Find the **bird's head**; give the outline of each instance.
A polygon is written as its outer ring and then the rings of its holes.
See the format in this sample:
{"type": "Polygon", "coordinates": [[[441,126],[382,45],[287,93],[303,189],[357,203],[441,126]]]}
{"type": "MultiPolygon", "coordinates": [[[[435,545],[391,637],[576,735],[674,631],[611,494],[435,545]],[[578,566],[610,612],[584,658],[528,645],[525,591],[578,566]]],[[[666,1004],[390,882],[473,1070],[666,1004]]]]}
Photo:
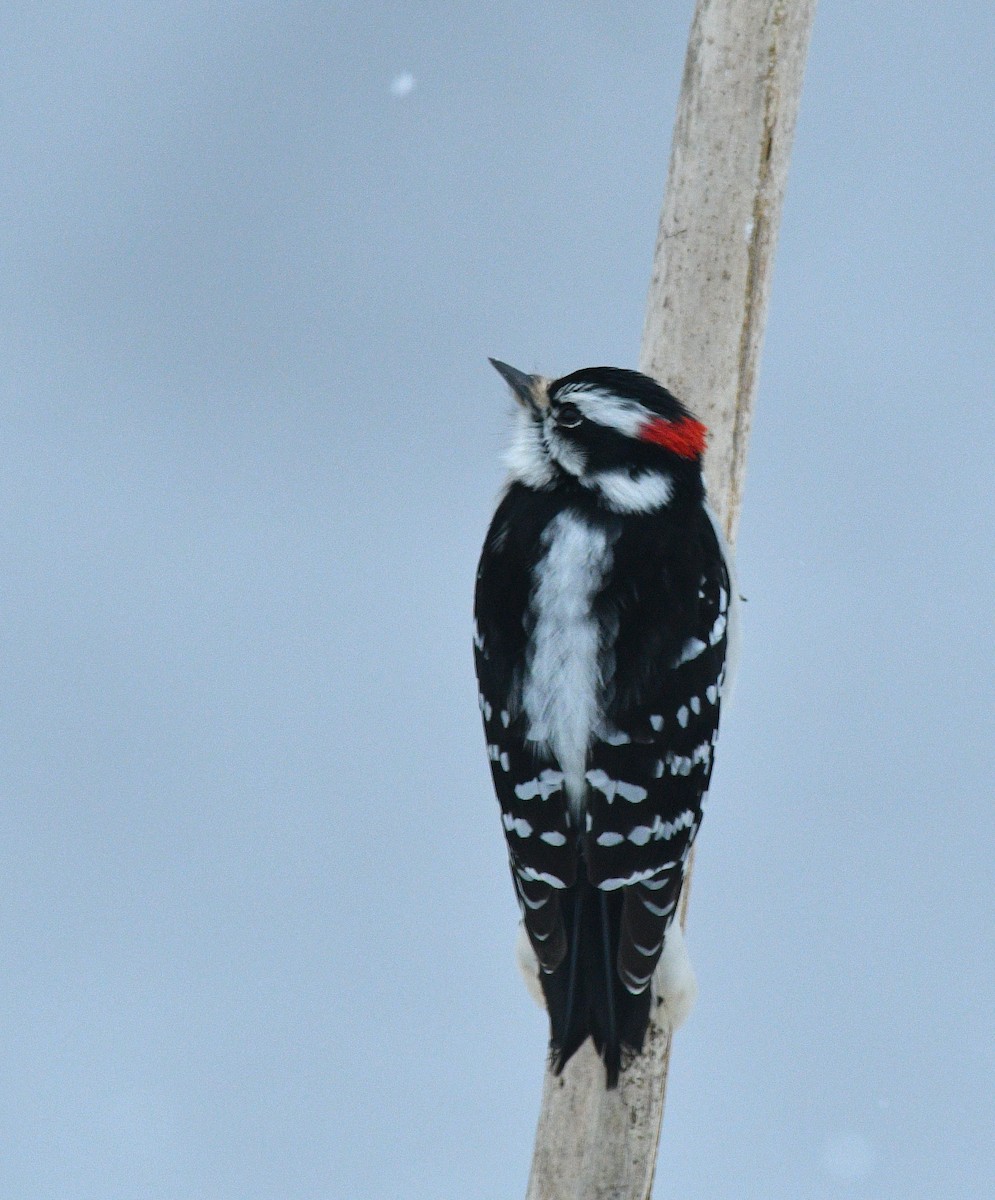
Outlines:
{"type": "Polygon", "coordinates": [[[540,491],[578,483],[596,495],[606,507],[617,512],[653,512],[667,505],[681,485],[701,489],[701,460],[708,431],[668,390],[641,372],[607,367],[586,368],[555,380],[525,373],[496,360],[489,360],[507,382],[520,406],[516,437],[507,459],[513,479],[540,491]]]}

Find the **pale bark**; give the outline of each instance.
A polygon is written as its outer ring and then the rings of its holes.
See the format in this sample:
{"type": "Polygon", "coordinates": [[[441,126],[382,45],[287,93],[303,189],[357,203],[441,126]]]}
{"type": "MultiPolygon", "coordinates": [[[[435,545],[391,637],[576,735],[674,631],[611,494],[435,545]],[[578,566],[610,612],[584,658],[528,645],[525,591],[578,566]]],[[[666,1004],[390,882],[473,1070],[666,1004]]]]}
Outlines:
{"type": "MultiPolygon", "coordinates": [[[[736,531],[776,239],[815,0],[698,0],[689,40],[649,296],[639,367],[665,383],[711,430],[705,472],[713,506],[732,543],[736,531]]],[[[622,1074],[618,1089],[606,1092],[603,1067],[588,1041],[557,1079],[547,1070],[527,1200],[649,1200],[661,1125],[671,1040],[668,1031],[653,1022],[643,1054],[622,1074]]],[[[688,886],[682,895],[681,921],[686,916],[688,886]]]]}

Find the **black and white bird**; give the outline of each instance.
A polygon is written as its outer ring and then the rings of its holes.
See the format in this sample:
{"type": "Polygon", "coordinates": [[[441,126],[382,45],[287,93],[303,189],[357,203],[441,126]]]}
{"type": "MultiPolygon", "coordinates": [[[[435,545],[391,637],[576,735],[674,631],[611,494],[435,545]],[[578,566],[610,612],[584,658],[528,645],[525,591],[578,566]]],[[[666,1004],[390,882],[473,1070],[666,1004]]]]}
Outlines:
{"type": "Polygon", "coordinates": [[[727,683],[736,623],[736,597],[724,541],[706,502],[701,466],[707,431],[667,389],[635,371],[595,366],[552,381],[492,360],[520,405],[508,480],[485,540],[476,580],[474,642],[480,706],[524,932],[519,945],[519,964],[549,1012],[551,1064],[557,1073],[589,1035],[603,1059],[609,1088],[643,1043],[654,1002],[673,1027],[686,1017],[698,990],[675,915],[713,764],[721,703],[727,683]]]}

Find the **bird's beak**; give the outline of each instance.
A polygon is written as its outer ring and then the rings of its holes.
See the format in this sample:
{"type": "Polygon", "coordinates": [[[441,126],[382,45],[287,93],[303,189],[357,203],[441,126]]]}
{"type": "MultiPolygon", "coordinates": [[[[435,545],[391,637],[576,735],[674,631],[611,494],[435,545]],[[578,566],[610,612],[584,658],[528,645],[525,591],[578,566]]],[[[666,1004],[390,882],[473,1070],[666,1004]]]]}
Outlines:
{"type": "Polygon", "coordinates": [[[537,415],[549,407],[549,402],[545,379],[540,376],[526,374],[503,362],[490,358],[490,362],[506,381],[517,401],[523,406],[537,415]]]}

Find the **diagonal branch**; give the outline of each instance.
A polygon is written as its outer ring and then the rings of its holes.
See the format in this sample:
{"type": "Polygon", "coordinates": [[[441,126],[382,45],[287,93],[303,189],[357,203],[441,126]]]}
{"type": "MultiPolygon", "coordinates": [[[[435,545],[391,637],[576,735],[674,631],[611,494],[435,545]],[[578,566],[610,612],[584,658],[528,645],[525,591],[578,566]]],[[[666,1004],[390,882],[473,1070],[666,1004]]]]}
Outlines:
{"type": "MultiPolygon", "coordinates": [[[[779,220],[815,0],[698,0],[689,41],[649,296],[639,367],[670,387],[711,429],[705,472],[711,500],[731,541],[736,531],[779,220]]],[[[618,1090],[606,1092],[603,1066],[588,1043],[570,1061],[559,1079],[547,1071],[527,1200],[649,1200],[662,1120],[670,1046],[670,1032],[652,1021],[644,1053],[623,1073],[618,1090]]],[[[682,895],[681,920],[683,925],[688,901],[688,886],[682,895]]]]}

